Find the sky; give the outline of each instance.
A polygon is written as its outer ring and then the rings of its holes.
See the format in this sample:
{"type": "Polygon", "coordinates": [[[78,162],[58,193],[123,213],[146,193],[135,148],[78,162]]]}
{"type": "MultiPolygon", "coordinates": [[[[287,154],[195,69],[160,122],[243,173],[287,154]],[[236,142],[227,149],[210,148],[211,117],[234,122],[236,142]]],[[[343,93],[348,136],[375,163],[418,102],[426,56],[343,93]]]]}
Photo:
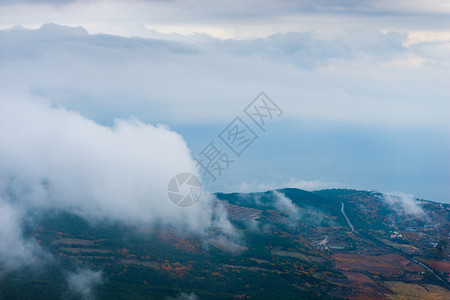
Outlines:
{"type": "MultiPolygon", "coordinates": [[[[421,198],[450,203],[450,139],[449,102],[450,4],[446,1],[276,1],[272,0],[254,1],[158,1],[21,0],[0,2],[0,156],[2,196],[7,206],[12,195],[26,199],[26,205],[61,207],[68,204],[79,212],[95,211],[98,216],[113,215],[125,220],[145,212],[141,205],[159,207],[149,218],[158,222],[170,215],[171,222],[184,222],[185,216],[147,199],[150,193],[156,199],[165,198],[166,181],[179,172],[190,172],[199,175],[206,191],[257,191],[285,187],[296,187],[311,190],[338,187],[405,193],[421,198]],[[238,116],[258,137],[239,155],[235,155],[219,136],[238,116]],[[283,112],[267,121],[264,131],[243,111],[263,91],[283,112]],[[211,141],[232,161],[214,180],[195,162],[211,141]],[[128,207],[120,201],[131,197],[134,205],[128,207]]],[[[191,222],[192,227],[199,231],[202,225],[191,222]]]]}

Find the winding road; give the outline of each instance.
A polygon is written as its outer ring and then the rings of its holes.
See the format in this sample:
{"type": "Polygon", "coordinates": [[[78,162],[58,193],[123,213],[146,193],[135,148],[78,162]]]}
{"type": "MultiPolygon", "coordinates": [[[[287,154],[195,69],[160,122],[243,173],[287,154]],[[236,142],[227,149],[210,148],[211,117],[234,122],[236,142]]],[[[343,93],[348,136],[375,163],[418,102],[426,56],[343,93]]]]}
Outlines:
{"type": "Polygon", "coordinates": [[[450,282],[444,277],[430,267],[426,264],[420,261],[401,251],[396,249],[393,247],[386,244],[380,240],[368,234],[362,233],[358,233],[354,228],[349,219],[345,213],[344,208],[344,204],[341,200],[342,208],[341,206],[341,211],[348,223],[352,231],[353,232],[362,238],[370,240],[381,246],[385,248],[387,248],[395,253],[400,255],[404,257],[410,261],[418,265],[419,265],[428,271],[432,274],[439,280],[445,284],[447,288],[450,288],[450,282]]]}
{"type": "Polygon", "coordinates": [[[342,207],[341,205],[341,211],[347,221],[347,222],[351,229],[351,231],[357,233],[346,214],[344,210],[344,204],[341,200],[342,207]]]}

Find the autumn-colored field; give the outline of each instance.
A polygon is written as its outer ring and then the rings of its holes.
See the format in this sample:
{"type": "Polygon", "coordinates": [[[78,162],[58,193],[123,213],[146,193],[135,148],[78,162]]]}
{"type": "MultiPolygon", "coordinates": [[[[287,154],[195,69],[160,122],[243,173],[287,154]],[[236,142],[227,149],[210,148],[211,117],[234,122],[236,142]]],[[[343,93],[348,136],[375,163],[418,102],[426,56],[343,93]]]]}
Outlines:
{"type": "Polygon", "coordinates": [[[86,246],[90,246],[94,245],[95,241],[82,239],[63,238],[62,238],[52,242],[52,245],[67,245],[71,246],[73,245],[86,246]]]}
{"type": "Polygon", "coordinates": [[[351,299],[381,299],[380,295],[390,291],[379,285],[373,280],[367,276],[361,273],[353,272],[342,272],[348,278],[344,280],[337,280],[335,283],[339,285],[350,286],[355,292],[351,294],[341,295],[339,296],[351,299]]]}
{"type": "Polygon", "coordinates": [[[377,274],[382,274],[388,277],[394,275],[400,275],[404,273],[404,271],[415,272],[421,272],[425,270],[421,267],[412,263],[400,255],[395,254],[391,254],[376,256],[346,253],[336,253],[331,256],[337,261],[337,267],[345,271],[366,271],[377,274]]]}
{"type": "Polygon", "coordinates": [[[291,257],[298,258],[305,261],[318,262],[324,262],[324,259],[320,257],[313,256],[307,255],[297,252],[288,251],[272,250],[271,253],[272,255],[281,256],[286,256],[291,257]]]}
{"type": "Polygon", "coordinates": [[[401,244],[395,243],[389,240],[385,239],[381,239],[384,243],[390,246],[400,250],[408,254],[413,254],[420,253],[420,251],[418,248],[411,245],[405,244],[401,244]]]}
{"type": "Polygon", "coordinates": [[[409,300],[415,299],[420,300],[424,299],[431,300],[439,300],[450,299],[450,292],[444,288],[439,286],[428,284],[420,285],[416,284],[412,284],[394,281],[383,282],[385,286],[394,292],[394,294],[385,294],[389,299],[396,300],[409,300]]]}
{"type": "Polygon", "coordinates": [[[442,273],[450,273],[450,262],[437,260],[423,259],[419,259],[422,261],[427,264],[434,269],[442,273]]]}
{"type": "Polygon", "coordinates": [[[104,254],[113,253],[113,251],[108,249],[104,249],[88,248],[73,248],[62,247],[60,250],[73,253],[100,253],[104,254]]]}

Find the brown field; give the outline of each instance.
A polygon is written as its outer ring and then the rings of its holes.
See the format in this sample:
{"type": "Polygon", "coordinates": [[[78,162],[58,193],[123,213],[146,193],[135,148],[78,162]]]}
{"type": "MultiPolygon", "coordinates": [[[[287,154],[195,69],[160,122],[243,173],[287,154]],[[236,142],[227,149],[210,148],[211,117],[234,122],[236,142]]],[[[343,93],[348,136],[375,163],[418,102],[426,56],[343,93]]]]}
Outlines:
{"type": "Polygon", "coordinates": [[[405,253],[409,254],[413,254],[420,253],[420,251],[418,248],[411,245],[404,244],[400,244],[394,243],[391,241],[384,239],[381,240],[386,244],[404,252],[405,253]]]}
{"type": "Polygon", "coordinates": [[[402,256],[395,254],[391,254],[376,256],[346,253],[336,253],[331,256],[337,261],[337,267],[345,271],[366,271],[377,274],[382,274],[385,276],[400,275],[404,273],[404,271],[417,272],[421,272],[425,270],[421,267],[412,263],[402,256]]]}
{"type": "Polygon", "coordinates": [[[306,255],[303,254],[298,252],[288,251],[272,250],[271,253],[272,255],[281,256],[286,256],[300,259],[305,261],[316,262],[321,263],[319,262],[324,262],[324,260],[323,258],[314,256],[306,255]]]}
{"type": "Polygon", "coordinates": [[[157,270],[161,269],[161,264],[157,261],[144,261],[127,259],[123,259],[119,262],[122,264],[130,265],[129,264],[139,265],[152,268],[157,270]]]}
{"type": "Polygon", "coordinates": [[[95,242],[96,241],[80,239],[62,238],[63,239],[59,239],[52,242],[52,245],[75,245],[88,246],[92,246],[95,242]]]}
{"type": "Polygon", "coordinates": [[[100,253],[104,254],[108,253],[112,253],[114,252],[108,249],[103,249],[85,248],[69,248],[61,247],[60,250],[69,252],[74,253],[100,253]]]}
{"type": "Polygon", "coordinates": [[[244,207],[228,203],[224,203],[225,208],[226,208],[229,215],[231,217],[235,219],[243,219],[247,220],[250,219],[254,220],[261,216],[262,210],[251,208],[244,207]]]}
{"type": "Polygon", "coordinates": [[[392,300],[415,299],[439,300],[450,299],[450,292],[444,288],[439,286],[428,284],[421,285],[392,281],[383,282],[385,286],[394,292],[394,294],[385,294],[385,296],[392,300]]]}
{"type": "Polygon", "coordinates": [[[443,261],[437,260],[423,259],[419,259],[422,261],[427,264],[432,268],[442,273],[450,273],[450,262],[443,261]]]}
{"type": "Polygon", "coordinates": [[[379,297],[379,293],[385,291],[377,285],[377,283],[365,275],[360,273],[348,272],[343,272],[348,279],[351,283],[351,287],[358,291],[358,294],[354,298],[360,299],[375,298],[379,297]]]}
{"type": "Polygon", "coordinates": [[[333,296],[351,299],[387,299],[386,297],[382,296],[382,294],[391,292],[389,290],[379,285],[373,280],[367,276],[361,273],[351,272],[345,272],[344,270],[343,274],[348,278],[333,278],[332,281],[339,286],[351,287],[353,291],[345,293],[346,292],[332,292],[331,296],[333,296]]]}
{"type": "Polygon", "coordinates": [[[71,255],[67,255],[67,257],[74,259],[81,260],[79,259],[86,260],[95,260],[93,259],[101,260],[105,260],[114,261],[115,258],[112,256],[90,256],[84,255],[80,257],[81,256],[71,255]]]}
{"type": "Polygon", "coordinates": [[[231,241],[228,241],[215,238],[213,238],[208,240],[209,244],[223,251],[229,252],[234,254],[238,254],[244,251],[248,250],[248,248],[244,246],[239,245],[231,241]]]}
{"type": "MultiPolygon", "coordinates": [[[[255,267],[250,267],[234,265],[222,264],[224,265],[220,265],[225,268],[238,269],[243,269],[255,272],[257,271],[272,272],[271,270],[265,268],[255,267]]],[[[275,272],[279,272],[277,271],[272,271],[275,272]]]]}

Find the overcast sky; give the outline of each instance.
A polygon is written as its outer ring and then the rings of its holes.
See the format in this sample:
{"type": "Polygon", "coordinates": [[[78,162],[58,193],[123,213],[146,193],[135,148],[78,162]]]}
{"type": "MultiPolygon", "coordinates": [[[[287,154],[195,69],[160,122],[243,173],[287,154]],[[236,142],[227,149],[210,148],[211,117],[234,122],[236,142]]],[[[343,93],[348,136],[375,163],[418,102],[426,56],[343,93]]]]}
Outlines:
{"type": "MultiPolygon", "coordinates": [[[[161,182],[182,166],[195,173],[192,159],[213,140],[227,151],[217,135],[236,117],[240,116],[258,134],[258,139],[239,157],[228,154],[235,161],[214,183],[206,175],[202,181],[209,191],[250,191],[289,186],[311,189],[334,187],[374,189],[384,192],[401,192],[432,200],[450,202],[449,72],[450,34],[449,1],[189,1],[59,1],[24,1],[0,1],[0,96],[3,116],[2,124],[2,164],[9,166],[1,177],[21,176],[39,185],[42,179],[60,181],[60,193],[70,193],[74,187],[67,185],[60,174],[93,184],[99,180],[107,187],[116,185],[109,164],[98,151],[113,148],[110,158],[120,161],[117,170],[137,168],[130,180],[138,176],[161,184],[159,195],[163,195],[166,187],[161,182]],[[283,115],[269,124],[263,133],[242,111],[262,90],[283,110],[283,115]],[[38,159],[42,155],[47,156],[35,170],[23,163],[38,159]],[[128,137],[142,138],[141,134],[148,137],[147,143],[135,145],[128,137]],[[140,149],[137,156],[130,147],[118,147],[124,140],[140,149]],[[65,120],[65,114],[76,117],[55,126],[55,120],[65,120]],[[93,177],[83,177],[91,168],[95,169],[93,177]],[[64,160],[80,162],[75,169],[64,160]],[[174,146],[172,156],[162,154],[174,146]],[[17,151],[26,145],[28,151],[17,151]]],[[[113,194],[127,193],[129,186],[113,194]]]]}

